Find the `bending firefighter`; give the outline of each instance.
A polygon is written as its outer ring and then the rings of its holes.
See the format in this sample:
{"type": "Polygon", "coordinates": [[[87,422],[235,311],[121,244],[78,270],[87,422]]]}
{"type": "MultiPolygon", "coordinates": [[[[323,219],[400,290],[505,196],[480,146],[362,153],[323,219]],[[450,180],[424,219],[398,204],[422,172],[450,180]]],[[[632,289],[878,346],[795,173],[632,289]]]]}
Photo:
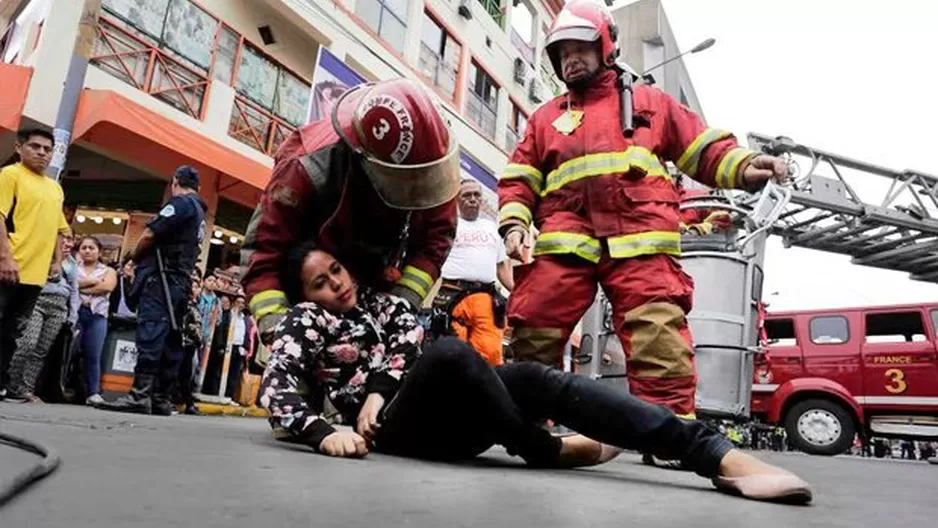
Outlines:
{"type": "MultiPolygon", "coordinates": [[[[242,264],[247,270],[242,282],[263,341],[269,344],[274,329],[291,307],[280,281],[288,250],[304,242],[314,242],[318,248],[338,256],[364,285],[402,297],[415,307],[419,307],[440,274],[440,270],[453,243],[456,227],[456,195],[459,187],[457,145],[437,107],[422,86],[405,78],[373,84],[361,85],[346,91],[333,107],[330,118],[310,123],[290,136],[278,150],[271,179],[252,218],[246,235],[242,264]]],[[[341,287],[324,276],[315,278],[331,287],[341,287]]],[[[351,291],[337,293],[351,296],[351,291]]]]}
{"type": "Polygon", "coordinates": [[[713,188],[740,188],[758,185],[786,173],[782,161],[740,147],[729,131],[706,128],[699,117],[664,93],[648,85],[635,86],[634,94],[619,91],[617,29],[609,12],[594,2],[575,0],[567,3],[547,35],[547,52],[557,75],[566,82],[569,92],[541,106],[531,117],[525,133],[499,182],[500,228],[509,256],[517,255],[532,222],[539,231],[532,263],[516,268],[516,283],[508,304],[508,320],[513,329],[511,347],[515,358],[560,366],[563,347],[575,326],[596,297],[598,282],[613,306],[615,330],[625,349],[630,390],[641,399],[663,405],[684,417],[695,415],[696,366],[686,314],[691,309],[693,282],[680,266],[680,220],[678,191],[662,160],[672,160],[682,173],[713,188]],[[620,116],[620,96],[633,98],[633,134],[625,134],[620,116]]]}
{"type": "Polygon", "coordinates": [[[496,224],[490,220],[479,216],[482,197],[480,184],[471,178],[461,181],[458,204],[459,218],[455,240],[451,251],[442,269],[442,284],[433,302],[435,307],[446,312],[452,321],[452,330],[458,338],[469,343],[491,366],[498,366],[504,362],[502,354],[506,301],[497,288],[496,279],[509,291],[513,288],[512,265],[508,258],[496,224]]]}

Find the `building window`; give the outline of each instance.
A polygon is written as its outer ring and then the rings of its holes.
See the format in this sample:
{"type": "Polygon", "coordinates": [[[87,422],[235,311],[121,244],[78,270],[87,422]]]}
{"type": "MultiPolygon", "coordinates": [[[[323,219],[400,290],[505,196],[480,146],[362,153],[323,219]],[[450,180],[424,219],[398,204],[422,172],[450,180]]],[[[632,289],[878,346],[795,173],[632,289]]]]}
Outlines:
{"type": "Polygon", "coordinates": [[[399,52],[403,52],[406,34],[406,24],[409,4],[408,0],[356,0],[356,13],[383,39],[399,52]]]}
{"type": "Polygon", "coordinates": [[[494,81],[483,69],[472,62],[470,67],[468,92],[466,113],[470,120],[477,124],[491,139],[496,137],[496,125],[499,88],[494,81]]]}
{"type": "Polygon", "coordinates": [[[478,0],[482,5],[486,11],[498,25],[500,27],[504,27],[504,23],[505,19],[504,10],[502,7],[502,0],[478,0]]]}
{"type": "Polygon", "coordinates": [[[517,105],[512,104],[512,111],[506,135],[506,150],[513,152],[517,144],[524,135],[528,118],[517,105]]]}
{"type": "Polygon", "coordinates": [[[424,13],[420,51],[418,67],[422,73],[432,80],[434,84],[440,88],[452,98],[455,94],[455,90],[461,47],[432,17],[424,13]]]}
{"type": "Polygon", "coordinates": [[[530,6],[525,2],[516,3],[511,15],[510,39],[512,44],[526,62],[533,67],[535,54],[533,44],[534,22],[534,15],[530,6]]]}

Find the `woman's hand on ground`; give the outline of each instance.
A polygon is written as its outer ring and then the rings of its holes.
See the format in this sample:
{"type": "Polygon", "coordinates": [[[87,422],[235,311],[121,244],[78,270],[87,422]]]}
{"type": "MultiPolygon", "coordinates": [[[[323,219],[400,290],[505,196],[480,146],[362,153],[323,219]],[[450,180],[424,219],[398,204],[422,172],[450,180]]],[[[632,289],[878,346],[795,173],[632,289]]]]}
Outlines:
{"type": "Polygon", "coordinates": [[[342,457],[355,458],[364,457],[368,452],[366,442],[364,438],[355,432],[335,432],[325,437],[321,442],[319,446],[319,452],[334,457],[342,457]]]}
{"type": "Polygon", "coordinates": [[[374,438],[380,426],[377,420],[378,415],[383,407],[385,402],[384,397],[377,393],[370,393],[367,398],[358,416],[356,431],[370,443],[374,441],[374,438]]]}

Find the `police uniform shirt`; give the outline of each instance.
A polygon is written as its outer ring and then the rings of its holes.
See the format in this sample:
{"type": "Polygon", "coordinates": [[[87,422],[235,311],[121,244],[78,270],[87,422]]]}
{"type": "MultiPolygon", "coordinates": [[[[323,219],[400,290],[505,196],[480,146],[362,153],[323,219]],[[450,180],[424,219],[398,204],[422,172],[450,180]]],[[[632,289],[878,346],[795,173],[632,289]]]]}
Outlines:
{"type": "MultiPolygon", "coordinates": [[[[197,195],[190,194],[173,197],[146,226],[154,233],[155,247],[164,248],[171,246],[178,245],[181,251],[190,257],[193,266],[200,250],[200,246],[205,234],[205,220],[200,209],[201,205],[197,195]]],[[[155,251],[147,255],[142,264],[148,266],[155,264],[155,251]]],[[[180,271],[191,272],[191,270],[177,270],[173,271],[180,271]]],[[[168,258],[164,253],[164,259],[168,258]]]]}

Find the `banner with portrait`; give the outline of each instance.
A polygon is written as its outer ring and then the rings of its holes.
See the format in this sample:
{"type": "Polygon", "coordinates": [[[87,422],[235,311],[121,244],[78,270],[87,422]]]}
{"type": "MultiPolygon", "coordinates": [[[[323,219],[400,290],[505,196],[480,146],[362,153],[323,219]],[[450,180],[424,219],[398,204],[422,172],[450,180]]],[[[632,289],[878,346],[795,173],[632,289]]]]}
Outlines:
{"type": "Polygon", "coordinates": [[[307,115],[307,123],[328,118],[335,101],[351,87],[364,83],[367,80],[340,60],[325,47],[320,46],[314,71],[307,115]]]}

